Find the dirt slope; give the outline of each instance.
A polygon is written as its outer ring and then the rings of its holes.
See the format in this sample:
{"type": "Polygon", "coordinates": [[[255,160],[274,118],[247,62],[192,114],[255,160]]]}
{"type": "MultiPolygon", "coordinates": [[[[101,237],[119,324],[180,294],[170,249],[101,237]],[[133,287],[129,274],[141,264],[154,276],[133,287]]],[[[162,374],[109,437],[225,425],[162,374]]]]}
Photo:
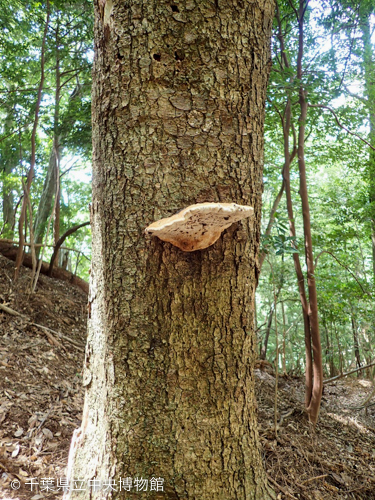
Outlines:
{"type": "Polygon", "coordinates": [[[256,384],[259,407],[259,429],[267,474],[271,484],[279,495],[277,498],[295,498],[309,500],[354,499],[375,500],[375,406],[369,406],[367,411],[354,409],[372,392],[372,385],[369,381],[356,378],[342,379],[325,386],[319,420],[315,429],[308,423],[304,409],[304,385],[301,379],[280,379],[280,388],[278,392],[278,420],[281,424],[276,437],[274,429],[274,409],[275,379],[272,374],[256,370],[256,384]]]}
{"type": "MultiPolygon", "coordinates": [[[[71,437],[74,429],[79,427],[82,408],[83,394],[81,383],[81,368],[83,360],[86,331],[86,310],[87,296],[78,287],[41,275],[36,293],[30,295],[29,290],[31,272],[24,267],[16,286],[13,282],[14,263],[0,255],[0,304],[17,311],[27,317],[18,317],[0,310],[0,498],[34,499],[53,496],[38,493],[35,487],[23,485],[32,478],[63,477],[71,437]],[[11,484],[13,480],[20,481],[21,487],[16,491],[12,491],[11,484]],[[63,334],[67,339],[60,338],[58,333],[63,334]],[[50,328],[45,330],[35,324],[50,328]]],[[[60,493],[54,498],[62,498],[60,493]]]]}

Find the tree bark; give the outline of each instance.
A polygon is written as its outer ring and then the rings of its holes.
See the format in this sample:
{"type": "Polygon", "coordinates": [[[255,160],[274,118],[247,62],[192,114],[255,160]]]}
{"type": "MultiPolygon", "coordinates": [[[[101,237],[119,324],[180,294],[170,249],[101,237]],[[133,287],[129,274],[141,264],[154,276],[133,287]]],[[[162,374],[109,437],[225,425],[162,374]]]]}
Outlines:
{"type": "MultiPolygon", "coordinates": [[[[193,2],[165,3],[157,0],[116,2],[95,1],[95,55],[93,91],[93,200],[92,209],[93,255],[91,276],[89,330],[84,373],[86,392],[82,428],[73,436],[68,467],[69,478],[98,478],[117,481],[123,477],[164,478],[164,493],[146,492],[144,498],[193,499],[264,499],[269,497],[259,449],[252,365],[255,357],[254,306],[260,231],[265,95],[270,56],[269,45],[273,11],[271,2],[193,2]],[[143,229],[151,222],[193,203],[207,201],[233,201],[255,207],[254,221],[234,224],[212,247],[188,254],[155,238],[146,240],[143,229]]],[[[124,498],[125,492],[70,491],[64,498],[124,498]]],[[[125,498],[140,497],[134,488],[125,498]]]]}
{"type": "MultiPolygon", "coordinates": [[[[305,288],[305,280],[298,253],[293,253],[293,260],[296,273],[304,323],[305,349],[306,362],[305,373],[305,404],[307,408],[311,398],[313,382],[312,361],[311,348],[310,321],[308,311],[308,303],[305,288]]],[[[283,174],[284,178],[286,198],[290,232],[290,236],[296,238],[296,232],[294,220],[294,214],[290,183],[289,144],[289,137],[291,114],[291,106],[290,99],[288,99],[285,112],[284,141],[284,155],[285,161],[283,174]]]]}
{"type": "MultiPolygon", "coordinates": [[[[60,158],[61,146],[59,134],[60,95],[61,89],[60,54],[60,35],[59,31],[60,25],[60,20],[58,16],[55,34],[56,69],[55,72],[55,82],[56,86],[55,97],[54,128],[53,147],[55,151],[56,165],[56,181],[55,198],[56,196],[53,226],[53,240],[55,247],[55,252],[60,236],[60,200],[61,196],[60,175],[60,158]]],[[[57,250],[57,259],[59,255],[59,250],[57,250]]],[[[60,16],[60,12],[56,15],[60,16]]]]}

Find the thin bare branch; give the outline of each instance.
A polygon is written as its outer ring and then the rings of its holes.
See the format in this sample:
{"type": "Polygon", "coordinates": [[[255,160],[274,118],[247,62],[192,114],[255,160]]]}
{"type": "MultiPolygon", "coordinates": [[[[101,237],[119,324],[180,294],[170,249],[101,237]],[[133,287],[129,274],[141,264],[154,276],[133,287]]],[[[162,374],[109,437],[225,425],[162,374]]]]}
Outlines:
{"type": "Polygon", "coordinates": [[[318,261],[319,257],[325,253],[329,255],[335,259],[339,265],[345,269],[346,271],[350,273],[361,289],[363,293],[367,295],[371,298],[372,298],[372,296],[369,292],[365,290],[360,282],[353,272],[351,271],[349,267],[344,264],[337,258],[333,252],[326,250],[322,250],[317,256],[315,260],[314,266],[314,270],[316,268],[318,261]]]}
{"type": "Polygon", "coordinates": [[[75,226],[71,228],[63,234],[57,242],[55,246],[54,252],[51,258],[50,263],[49,269],[48,273],[50,277],[52,274],[54,263],[55,260],[58,252],[62,244],[68,236],[72,234],[78,230],[79,229],[85,226],[90,225],[90,221],[88,221],[81,224],[75,226]]]}
{"type": "Polygon", "coordinates": [[[358,100],[367,106],[369,104],[367,99],[366,98],[359,95],[355,93],[354,93],[348,89],[347,85],[343,84],[343,86],[347,94],[354,98],[358,100]]]}
{"type": "Polygon", "coordinates": [[[294,5],[292,0],[288,0],[289,5],[290,5],[294,12],[297,18],[298,22],[300,22],[299,14],[297,10],[294,5]]]}
{"type": "Polygon", "coordinates": [[[357,368],[345,373],[343,373],[337,376],[333,377],[329,379],[324,380],[323,383],[324,385],[337,380],[345,377],[349,375],[365,369],[371,367],[375,365],[375,361],[367,365],[357,368]]]}
{"type": "Polygon", "coordinates": [[[320,108],[329,110],[334,116],[336,121],[337,125],[344,130],[349,134],[358,138],[372,149],[375,150],[375,147],[369,142],[356,133],[348,129],[348,128],[341,124],[336,113],[331,107],[323,105],[317,104],[308,104],[309,107],[320,108]]]}

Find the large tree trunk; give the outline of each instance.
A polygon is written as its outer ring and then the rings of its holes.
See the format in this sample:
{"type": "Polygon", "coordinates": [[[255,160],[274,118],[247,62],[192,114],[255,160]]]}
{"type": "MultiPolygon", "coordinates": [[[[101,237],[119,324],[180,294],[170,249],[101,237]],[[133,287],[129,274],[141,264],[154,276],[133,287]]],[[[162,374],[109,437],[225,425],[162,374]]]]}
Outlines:
{"type": "MultiPolygon", "coordinates": [[[[94,164],[92,218],[93,239],[89,331],[83,382],[87,386],[82,427],[73,437],[69,461],[69,477],[113,479],[118,486],[120,477],[164,478],[164,492],[143,492],[144,498],[193,499],[268,499],[266,483],[259,451],[252,365],[255,357],[254,308],[261,208],[264,106],[269,62],[269,44],[273,7],[269,0],[234,2],[185,1],[172,4],[156,0],[96,3],[95,58],[93,93],[93,124],[94,164]],[[212,247],[187,254],[157,239],[146,240],[143,228],[156,219],[167,216],[192,203],[207,201],[233,202],[254,206],[255,220],[233,225],[212,247]]],[[[65,498],[140,498],[134,486],[129,493],[71,491],[65,498]]]]}

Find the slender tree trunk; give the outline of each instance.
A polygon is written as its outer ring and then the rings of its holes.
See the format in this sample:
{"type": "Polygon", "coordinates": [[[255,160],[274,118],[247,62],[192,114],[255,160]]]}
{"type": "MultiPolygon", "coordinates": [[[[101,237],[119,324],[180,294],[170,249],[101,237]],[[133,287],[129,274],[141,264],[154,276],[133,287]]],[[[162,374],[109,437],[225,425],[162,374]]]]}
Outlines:
{"type": "MultiPolygon", "coordinates": [[[[296,273],[304,323],[306,366],[305,375],[305,404],[308,408],[311,398],[313,383],[312,361],[311,348],[310,323],[308,312],[308,303],[305,288],[305,281],[298,253],[293,253],[293,260],[296,273]]],[[[289,98],[285,110],[284,143],[284,156],[285,160],[284,171],[284,178],[287,206],[288,217],[289,221],[290,235],[296,238],[296,232],[295,227],[293,206],[290,183],[289,144],[289,136],[291,116],[291,104],[289,98]]]]}
{"type": "MultiPolygon", "coordinates": [[[[34,225],[34,231],[35,243],[39,244],[43,243],[43,239],[46,227],[46,224],[50,215],[53,203],[53,197],[56,192],[56,175],[58,170],[57,167],[57,157],[55,147],[52,147],[47,171],[42,193],[38,207],[34,225]]],[[[37,247],[37,254],[39,257],[40,247],[37,247]]]]}
{"type": "Polygon", "coordinates": [[[63,244],[66,238],[81,228],[86,226],[90,224],[90,222],[85,222],[71,228],[64,233],[54,245],[54,251],[50,261],[48,273],[49,277],[53,275],[53,270],[60,248],[63,244]]]}
{"type": "MultiPolygon", "coordinates": [[[[304,324],[305,352],[305,407],[309,408],[313,392],[313,365],[310,318],[309,313],[309,306],[306,294],[305,285],[305,278],[302,270],[298,253],[293,253],[293,257],[302,309],[304,324]]],[[[290,181],[290,168],[292,157],[290,153],[289,138],[292,125],[291,122],[292,113],[291,108],[291,99],[288,97],[283,118],[284,163],[283,175],[290,231],[290,235],[296,238],[296,233],[294,219],[293,206],[290,181]]],[[[277,6],[276,11],[276,16],[279,28],[279,34],[278,36],[280,43],[282,67],[290,68],[290,66],[285,49],[281,21],[280,13],[277,6]]],[[[303,46],[299,45],[303,53],[303,46]]],[[[311,418],[311,412],[308,417],[311,418]]]]}
{"type": "Polygon", "coordinates": [[[93,91],[93,199],[92,210],[93,254],[91,278],[89,330],[83,381],[87,389],[81,429],[73,436],[68,469],[69,478],[116,480],[117,490],[120,477],[164,478],[164,492],[131,493],[102,491],[68,492],[64,498],[96,499],[129,498],[217,500],[268,499],[268,495],[258,443],[252,364],[255,356],[254,309],[261,208],[264,105],[270,53],[269,43],[273,12],[271,1],[244,2],[243,9],[225,1],[164,3],[157,0],[131,0],[124,2],[95,2],[95,55],[93,91]],[[204,201],[233,201],[254,206],[254,221],[232,225],[213,247],[188,254],[158,239],[145,239],[144,228],[155,219],[170,215],[189,204],[204,201]]]}
{"type": "MultiPolygon", "coordinates": [[[[57,19],[57,24],[55,30],[55,95],[54,110],[53,133],[53,143],[42,194],[40,200],[34,226],[35,228],[34,234],[36,244],[42,243],[46,227],[52,208],[54,195],[60,197],[60,181],[59,176],[60,172],[61,140],[59,129],[60,111],[61,85],[60,54],[60,36],[59,27],[60,29],[59,19],[57,19]]],[[[58,241],[60,229],[60,203],[58,198],[54,216],[54,228],[53,232],[54,240],[54,245],[58,241]]],[[[37,247],[37,254],[39,257],[40,247],[37,247]]]]}
{"type": "MultiPolygon", "coordinates": [[[[61,196],[60,177],[59,157],[58,156],[57,161],[56,170],[57,168],[56,177],[56,195],[55,193],[56,198],[54,218],[53,227],[53,240],[55,246],[59,240],[60,236],[60,205],[61,199],[60,201],[61,196]]],[[[56,261],[59,262],[59,255],[58,253],[56,261]]]]}
{"type": "Polygon", "coordinates": [[[54,133],[54,147],[56,158],[56,197],[53,230],[53,239],[55,246],[60,237],[60,198],[61,194],[60,179],[60,152],[61,150],[59,132],[59,123],[60,97],[61,85],[60,62],[60,51],[59,49],[60,45],[59,22],[58,20],[57,24],[55,37],[56,49],[56,83],[55,106],[54,133]]]}
{"type": "MultiPolygon", "coordinates": [[[[3,192],[3,202],[2,209],[3,213],[4,229],[4,233],[6,237],[13,237],[13,231],[15,223],[14,200],[13,191],[5,189],[3,192]]],[[[5,175],[10,174],[15,166],[6,165],[4,169],[5,175]]]]}
{"type": "Polygon", "coordinates": [[[337,329],[336,324],[335,322],[333,325],[334,327],[335,335],[338,348],[339,362],[339,370],[340,374],[342,374],[344,369],[343,357],[341,345],[340,340],[337,329]]]}
{"type": "Polygon", "coordinates": [[[49,0],[47,0],[47,13],[42,43],[41,54],[41,66],[40,79],[35,110],[35,115],[31,139],[31,155],[30,166],[26,182],[26,192],[22,201],[21,212],[18,225],[19,247],[15,263],[15,279],[18,278],[20,268],[22,264],[24,251],[24,226],[27,215],[27,198],[30,194],[30,190],[34,174],[36,159],[36,136],[39,119],[39,112],[45,76],[45,51],[46,41],[49,23],[49,0]]]}
{"type": "Polygon", "coordinates": [[[273,314],[274,312],[274,308],[275,307],[271,306],[268,317],[266,331],[263,343],[262,344],[260,354],[260,359],[265,360],[267,355],[268,343],[272,325],[273,314]]]}
{"type": "MultiPolygon", "coordinates": [[[[367,100],[367,104],[369,109],[369,123],[370,127],[369,140],[370,144],[375,147],[375,64],[371,34],[370,17],[374,10],[374,6],[369,2],[363,2],[360,7],[360,27],[362,32],[363,52],[363,62],[365,82],[365,92],[367,100]]],[[[375,151],[369,147],[369,165],[368,169],[369,189],[369,195],[371,206],[372,257],[374,281],[375,279],[375,151]]]]}
{"type": "MultiPolygon", "coordinates": [[[[315,424],[318,418],[323,387],[323,375],[321,343],[319,329],[317,293],[314,272],[314,264],[312,242],[309,202],[308,196],[305,159],[304,151],[305,139],[305,125],[307,117],[307,107],[306,92],[302,85],[299,91],[299,99],[300,111],[298,139],[298,158],[300,185],[299,193],[301,198],[302,207],[305,247],[305,254],[307,270],[307,280],[309,300],[309,307],[308,312],[310,324],[310,339],[306,339],[306,347],[311,349],[309,345],[312,344],[313,358],[313,385],[311,394],[311,398],[307,405],[310,421],[315,424]]],[[[297,61],[297,77],[301,82],[303,74],[302,69],[302,64],[304,36],[303,25],[306,0],[300,0],[299,13],[299,49],[297,61]]]]}
{"type": "MultiPolygon", "coordinates": [[[[356,365],[358,368],[362,366],[361,360],[359,346],[358,336],[357,332],[357,328],[354,316],[352,314],[351,320],[352,328],[353,340],[354,352],[356,360],[356,365]]],[[[360,376],[360,374],[357,375],[360,376]]]]}
{"type": "Polygon", "coordinates": [[[282,316],[283,323],[282,352],[282,363],[283,375],[286,375],[287,372],[286,367],[286,318],[285,314],[284,301],[281,302],[282,316]]]}
{"type": "Polygon", "coordinates": [[[325,340],[326,344],[325,349],[325,361],[326,365],[329,369],[329,376],[332,377],[332,364],[331,357],[332,359],[331,352],[331,347],[330,342],[328,329],[326,323],[323,318],[323,323],[325,335],[325,340]]]}
{"type": "Polygon", "coordinates": [[[338,372],[338,371],[335,365],[334,350],[333,348],[334,344],[333,334],[332,327],[332,322],[329,336],[330,340],[330,353],[331,361],[330,370],[332,374],[331,376],[335,376],[338,372]]]}
{"type": "MultiPolygon", "coordinates": [[[[21,158],[19,152],[10,147],[6,155],[2,160],[2,164],[1,166],[5,175],[3,182],[2,197],[3,226],[1,234],[4,237],[9,238],[13,238],[13,235],[16,221],[15,218],[15,211],[14,196],[11,184],[7,184],[7,178],[20,163],[21,158]]],[[[7,111],[5,118],[3,119],[4,135],[11,134],[17,125],[18,112],[14,104],[7,111]]]]}

